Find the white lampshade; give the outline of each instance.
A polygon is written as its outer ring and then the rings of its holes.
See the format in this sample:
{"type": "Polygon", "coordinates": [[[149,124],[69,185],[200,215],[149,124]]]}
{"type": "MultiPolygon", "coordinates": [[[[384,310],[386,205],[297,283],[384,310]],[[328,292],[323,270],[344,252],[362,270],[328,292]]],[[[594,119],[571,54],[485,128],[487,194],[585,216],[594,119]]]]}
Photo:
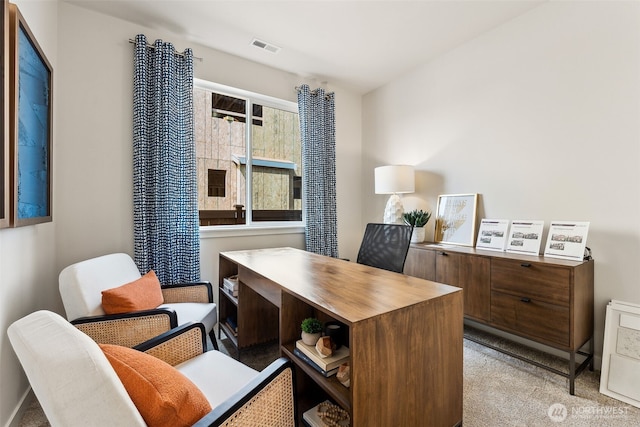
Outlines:
{"type": "Polygon", "coordinates": [[[393,165],[389,166],[384,166],[375,168],[375,194],[386,194],[413,193],[415,190],[415,182],[414,167],[407,165],[393,165]]]}
{"type": "Polygon", "coordinates": [[[411,193],[415,191],[415,181],[414,170],[412,166],[404,165],[392,165],[375,168],[375,194],[391,194],[385,208],[384,217],[384,222],[389,224],[398,223],[402,223],[403,208],[399,193],[411,193]]]}

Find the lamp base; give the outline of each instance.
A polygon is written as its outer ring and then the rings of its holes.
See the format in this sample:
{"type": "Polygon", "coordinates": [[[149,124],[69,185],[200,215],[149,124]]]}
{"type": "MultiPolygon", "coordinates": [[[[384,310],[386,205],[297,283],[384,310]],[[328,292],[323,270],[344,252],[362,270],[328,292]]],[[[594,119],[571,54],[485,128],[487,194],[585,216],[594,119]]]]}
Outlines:
{"type": "Polygon", "coordinates": [[[402,216],[404,212],[402,203],[400,197],[396,194],[392,194],[388,200],[385,209],[383,222],[387,224],[402,224],[403,220],[402,216]]]}

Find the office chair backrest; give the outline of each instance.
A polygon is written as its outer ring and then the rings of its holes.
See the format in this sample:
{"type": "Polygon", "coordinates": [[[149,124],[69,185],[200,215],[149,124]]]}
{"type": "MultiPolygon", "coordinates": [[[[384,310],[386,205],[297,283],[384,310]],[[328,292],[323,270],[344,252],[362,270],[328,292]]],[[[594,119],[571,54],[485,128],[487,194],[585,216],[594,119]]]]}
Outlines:
{"type": "Polygon", "coordinates": [[[402,273],[411,240],[413,227],[409,225],[397,224],[385,224],[369,223],[366,227],[364,235],[359,251],[357,259],[357,263],[371,266],[395,272],[402,273]]]}

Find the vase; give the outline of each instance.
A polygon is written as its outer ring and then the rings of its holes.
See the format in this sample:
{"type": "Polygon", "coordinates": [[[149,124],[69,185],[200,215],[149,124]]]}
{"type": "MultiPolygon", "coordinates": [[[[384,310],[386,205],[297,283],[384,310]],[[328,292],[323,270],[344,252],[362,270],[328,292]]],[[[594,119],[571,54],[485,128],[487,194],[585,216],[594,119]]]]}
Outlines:
{"type": "Polygon", "coordinates": [[[325,332],[324,330],[325,335],[330,337],[332,342],[335,346],[333,350],[340,348],[343,343],[344,339],[343,333],[344,329],[340,323],[336,321],[330,321],[325,324],[325,332]]]}
{"type": "Polygon", "coordinates": [[[321,333],[320,332],[316,333],[309,333],[302,331],[301,338],[304,344],[310,345],[311,346],[315,346],[315,345],[320,338],[321,337],[321,333]]]}
{"type": "Polygon", "coordinates": [[[411,243],[420,243],[424,241],[425,239],[425,228],[423,227],[414,227],[411,238],[411,243]]]}

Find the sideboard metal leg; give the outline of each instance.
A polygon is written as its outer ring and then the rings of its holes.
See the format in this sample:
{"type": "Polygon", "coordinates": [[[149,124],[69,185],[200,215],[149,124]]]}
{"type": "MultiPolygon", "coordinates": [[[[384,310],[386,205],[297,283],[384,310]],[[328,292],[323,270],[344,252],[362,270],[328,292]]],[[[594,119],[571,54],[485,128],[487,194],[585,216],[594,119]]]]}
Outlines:
{"type": "Polygon", "coordinates": [[[569,369],[570,395],[574,395],[575,393],[575,379],[576,375],[575,356],[575,352],[571,351],[570,354],[569,369]]]}

